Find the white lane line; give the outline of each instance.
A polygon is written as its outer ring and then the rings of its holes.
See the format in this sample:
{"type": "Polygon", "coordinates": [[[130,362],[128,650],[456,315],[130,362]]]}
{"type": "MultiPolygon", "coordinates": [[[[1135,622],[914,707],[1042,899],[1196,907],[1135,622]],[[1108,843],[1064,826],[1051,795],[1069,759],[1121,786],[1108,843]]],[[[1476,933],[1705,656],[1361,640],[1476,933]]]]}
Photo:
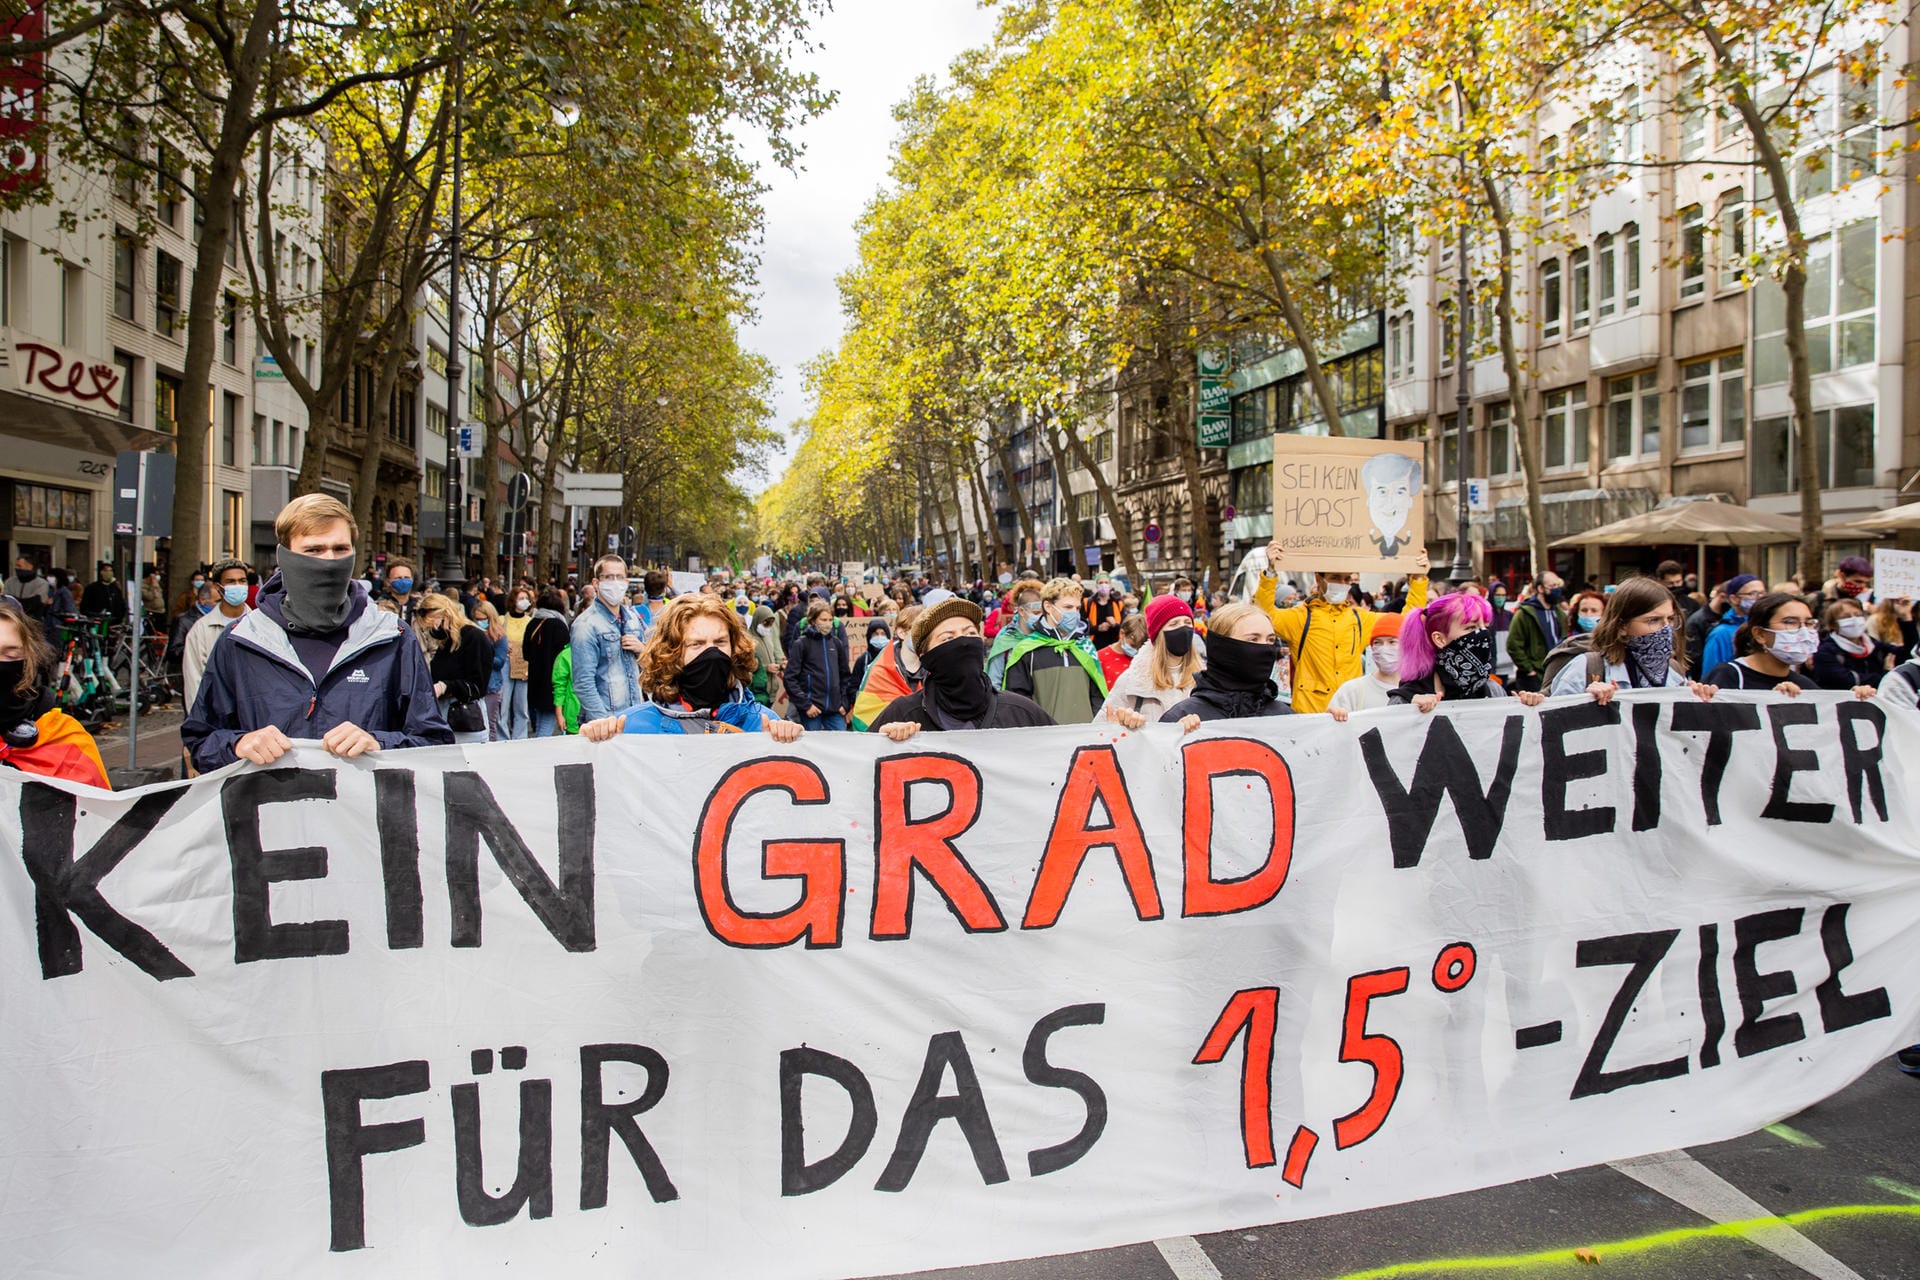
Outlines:
{"type": "Polygon", "coordinates": [[[1155,1246],[1177,1280],[1222,1280],[1221,1274],[1195,1238],[1187,1236],[1155,1240],[1155,1246]]]}
{"type": "MultiPolygon", "coordinates": [[[[1774,1213],[1681,1150],[1612,1163],[1610,1167],[1700,1215],[1722,1224],[1775,1217],[1774,1213]]],[[[1746,1229],[1741,1235],[1820,1280],[1864,1280],[1858,1274],[1783,1221],[1746,1229]]]]}

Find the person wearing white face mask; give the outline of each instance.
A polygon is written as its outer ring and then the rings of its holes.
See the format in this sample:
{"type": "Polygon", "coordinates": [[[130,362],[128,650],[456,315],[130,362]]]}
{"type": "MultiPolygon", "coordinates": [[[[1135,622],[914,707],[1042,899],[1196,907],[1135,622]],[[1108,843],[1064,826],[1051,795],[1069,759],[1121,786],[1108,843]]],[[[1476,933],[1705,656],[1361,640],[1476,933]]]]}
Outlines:
{"type": "Polygon", "coordinates": [[[629,580],[625,560],[618,556],[604,556],[594,564],[593,600],[572,623],[571,645],[572,681],[585,721],[611,717],[617,709],[641,702],[639,658],[652,619],[647,610],[628,604],[629,580]]]}
{"type": "Polygon", "coordinates": [[[1097,715],[1107,695],[1107,686],[1081,616],[1082,595],[1080,587],[1068,578],[1055,578],[1046,584],[1040,595],[1041,617],[1033,632],[1015,644],[1007,657],[1003,689],[1033,700],[1058,724],[1088,723],[1097,715]]]}
{"type": "MultiPolygon", "coordinates": [[[[1802,689],[1819,689],[1818,683],[1799,669],[1813,658],[1819,643],[1811,609],[1801,596],[1778,592],[1764,595],[1752,604],[1733,639],[1735,658],[1712,669],[1707,676],[1707,683],[1725,689],[1768,689],[1795,698],[1802,689]]],[[[1862,685],[1853,690],[1859,698],[1873,697],[1876,691],[1872,686],[1862,685]]]]}
{"type": "Polygon", "coordinates": [[[1869,620],[1863,607],[1855,598],[1842,597],[1827,606],[1822,617],[1824,634],[1811,662],[1810,673],[1821,688],[1842,690],[1862,685],[1879,686],[1898,661],[1900,650],[1869,635],[1869,620]]]}
{"type": "Polygon", "coordinates": [[[507,679],[501,695],[501,737],[507,741],[532,737],[532,721],[529,713],[528,682],[529,670],[524,644],[534,602],[530,588],[523,585],[514,589],[508,601],[508,611],[499,619],[508,643],[507,679]]]}
{"type": "Polygon", "coordinates": [[[1403,615],[1398,614],[1381,614],[1375,619],[1368,647],[1369,671],[1342,684],[1334,693],[1329,703],[1329,712],[1348,713],[1385,708],[1390,705],[1388,695],[1400,682],[1400,634],[1403,615]]]}
{"type": "MultiPolygon", "coordinates": [[[[1327,710],[1335,690],[1363,674],[1363,654],[1376,621],[1383,615],[1355,606],[1352,573],[1319,573],[1316,591],[1303,603],[1283,608],[1275,606],[1276,579],[1285,557],[1284,546],[1276,539],[1267,548],[1267,562],[1252,602],[1268,612],[1275,631],[1292,656],[1292,705],[1297,712],[1315,713],[1327,710]]],[[[1415,557],[1419,572],[1411,581],[1406,611],[1423,607],[1427,600],[1427,556],[1423,548],[1415,557]]]]}
{"type": "Polygon", "coordinates": [[[211,612],[199,619],[188,629],[182,648],[182,671],[184,706],[190,713],[214,645],[225,630],[248,612],[249,571],[245,563],[236,559],[225,559],[214,565],[210,572],[210,581],[220,593],[219,602],[211,612]]]}

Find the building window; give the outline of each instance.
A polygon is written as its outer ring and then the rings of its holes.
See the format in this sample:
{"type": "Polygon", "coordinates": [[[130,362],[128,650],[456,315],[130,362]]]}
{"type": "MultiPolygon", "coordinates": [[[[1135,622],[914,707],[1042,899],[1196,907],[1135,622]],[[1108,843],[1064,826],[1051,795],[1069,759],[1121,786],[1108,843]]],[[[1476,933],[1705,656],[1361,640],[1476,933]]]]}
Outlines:
{"type": "Polygon", "coordinates": [[[232,491],[223,491],[223,524],[222,533],[223,555],[230,558],[244,558],[242,545],[243,515],[242,494],[232,491]]]}
{"type": "Polygon", "coordinates": [[[1559,171],[1559,139],[1553,135],[1542,140],[1539,151],[1538,167],[1540,180],[1545,184],[1545,194],[1543,202],[1543,221],[1553,221],[1563,215],[1564,207],[1559,171]]]}
{"type": "Polygon", "coordinates": [[[1514,437],[1510,402],[1502,401],[1489,405],[1487,412],[1488,450],[1488,471],[1491,476],[1505,476],[1519,471],[1514,437]]]}
{"type": "Polygon", "coordinates": [[[1622,275],[1622,312],[1632,312],[1640,307],[1642,292],[1642,266],[1640,233],[1637,224],[1628,222],[1620,234],[1620,254],[1622,275]]]}
{"type": "Polygon", "coordinates": [[[156,215],[159,222],[172,230],[177,230],[185,196],[182,157],[171,147],[162,142],[158,149],[157,162],[156,215]]]}
{"type": "Polygon", "coordinates": [[[426,431],[430,436],[439,437],[443,442],[447,433],[448,421],[447,410],[442,406],[429,402],[426,407],[426,431]]]}
{"type": "Polygon", "coordinates": [[[1457,353],[1455,327],[1455,303],[1450,299],[1438,304],[1436,309],[1439,316],[1441,335],[1441,363],[1444,368],[1452,368],[1457,360],[1457,353]]]}
{"type": "Polygon", "coordinates": [[[1701,451],[1739,446],[1745,439],[1745,373],[1743,355],[1736,353],[1722,357],[1684,364],[1682,368],[1681,419],[1680,448],[1684,451],[1701,451]]]}
{"type": "Polygon", "coordinates": [[[1592,299],[1590,253],[1585,247],[1573,251],[1569,258],[1569,267],[1571,302],[1570,332],[1577,334],[1585,331],[1591,323],[1592,299]]]}
{"type": "MultiPolygon", "coordinates": [[[[1877,481],[1875,406],[1869,404],[1819,410],[1814,414],[1823,489],[1870,487],[1877,481]]],[[[1755,420],[1751,450],[1754,492],[1764,494],[1796,493],[1800,487],[1797,452],[1793,445],[1789,418],[1784,416],[1755,420]]]]}
{"type": "Polygon", "coordinates": [[[62,264],[61,271],[62,288],[61,339],[63,345],[73,346],[82,343],[85,311],[86,275],[84,268],[70,264],[62,264]]]}
{"type": "Polygon", "coordinates": [[[114,314],[129,322],[137,322],[136,281],[137,245],[132,235],[123,229],[115,232],[114,245],[114,314]]]}
{"type": "Polygon", "coordinates": [[[1749,281],[1746,212],[1743,189],[1734,189],[1722,194],[1719,203],[1718,221],[1719,239],[1719,279],[1721,291],[1743,288],[1749,281]]]}
{"type": "Polygon", "coordinates": [[[1614,459],[1641,457],[1658,458],[1661,448],[1661,407],[1656,372],[1648,372],[1611,379],[1607,383],[1609,456],[1614,459]]]}
{"type": "Polygon", "coordinates": [[[254,414],[253,419],[251,450],[251,463],[255,466],[265,465],[265,445],[267,430],[267,420],[264,415],[254,414]]]}
{"type": "Polygon", "coordinates": [[[1698,63],[1682,72],[1676,107],[1679,118],[1679,153],[1682,160],[1698,159],[1707,152],[1707,107],[1704,77],[1698,63]]]}
{"type": "Polygon", "coordinates": [[[1460,419],[1458,413],[1447,413],[1442,419],[1440,486],[1451,487],[1457,485],[1459,459],[1460,419]]]}
{"type": "Polygon", "coordinates": [[[156,372],[154,385],[155,389],[155,430],[167,434],[173,434],[176,430],[181,383],[179,378],[163,372],[156,372]]]}
{"type": "Polygon", "coordinates": [[[1563,322],[1562,269],[1557,256],[1543,264],[1541,270],[1542,337],[1546,340],[1558,339],[1562,333],[1563,322]]]}
{"type": "Polygon", "coordinates": [[[1586,387],[1581,385],[1551,392],[1545,396],[1543,421],[1545,441],[1543,467],[1547,470],[1585,467],[1589,457],[1589,437],[1590,423],[1586,387]]]}
{"type": "Polygon", "coordinates": [[[241,418],[239,397],[228,393],[222,393],[222,417],[220,427],[222,465],[230,467],[236,466],[239,453],[238,438],[241,418]]]}
{"type": "Polygon", "coordinates": [[[1238,516],[1269,514],[1272,509],[1272,464],[1268,462],[1236,470],[1232,473],[1230,499],[1238,516]]]}
{"type": "Polygon", "coordinates": [[[1682,300],[1697,298],[1704,294],[1706,285],[1706,272],[1703,210],[1699,204],[1684,207],[1679,214],[1680,283],[1679,295],[1682,300]]]}
{"type": "Polygon", "coordinates": [[[230,292],[223,296],[221,319],[221,348],[223,360],[230,365],[238,364],[238,319],[239,303],[236,295],[230,292]]]}
{"type": "Polygon", "coordinates": [[[135,404],[139,365],[136,356],[117,350],[114,354],[114,363],[119,376],[116,392],[119,401],[118,416],[121,421],[131,423],[135,421],[135,404]]]}
{"type": "MultiPolygon", "coordinates": [[[[1876,322],[1877,224],[1870,219],[1846,226],[1838,232],[1838,263],[1835,259],[1835,236],[1823,236],[1808,242],[1805,317],[1810,372],[1816,376],[1840,368],[1872,364],[1876,357],[1876,322]]],[[[1787,381],[1784,293],[1776,280],[1762,276],[1754,288],[1754,384],[1763,385],[1787,381]]]]}
{"type": "Polygon", "coordinates": [[[164,336],[173,336],[178,321],[181,299],[181,263],[178,259],[163,251],[155,251],[155,288],[154,311],[156,331],[164,336]]]}
{"type": "Polygon", "coordinates": [[[1598,289],[1596,320],[1603,321],[1615,315],[1617,308],[1617,258],[1613,235],[1603,234],[1596,239],[1594,250],[1594,260],[1598,289]]]}

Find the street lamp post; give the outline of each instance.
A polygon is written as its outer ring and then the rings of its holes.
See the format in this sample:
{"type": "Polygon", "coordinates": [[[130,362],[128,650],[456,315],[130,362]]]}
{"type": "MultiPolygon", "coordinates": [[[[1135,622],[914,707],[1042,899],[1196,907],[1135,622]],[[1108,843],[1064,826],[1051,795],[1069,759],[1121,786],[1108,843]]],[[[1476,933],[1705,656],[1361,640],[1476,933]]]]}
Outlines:
{"type": "Polygon", "coordinates": [[[1456,402],[1457,420],[1456,465],[1457,511],[1455,556],[1449,571],[1450,580],[1457,586],[1475,576],[1468,550],[1469,498],[1469,446],[1470,392],[1468,387],[1469,353],[1470,278],[1467,258],[1468,238],[1464,216],[1458,227],[1458,250],[1459,272],[1456,335],[1456,402]]]}
{"type": "Polygon", "coordinates": [[[449,244],[448,355],[446,372],[448,403],[448,416],[445,458],[445,533],[444,548],[437,577],[442,586],[459,587],[465,580],[463,548],[463,500],[457,439],[463,415],[461,400],[464,366],[462,354],[460,303],[461,273],[465,24],[456,26],[454,35],[452,129],[452,160],[449,244]]]}

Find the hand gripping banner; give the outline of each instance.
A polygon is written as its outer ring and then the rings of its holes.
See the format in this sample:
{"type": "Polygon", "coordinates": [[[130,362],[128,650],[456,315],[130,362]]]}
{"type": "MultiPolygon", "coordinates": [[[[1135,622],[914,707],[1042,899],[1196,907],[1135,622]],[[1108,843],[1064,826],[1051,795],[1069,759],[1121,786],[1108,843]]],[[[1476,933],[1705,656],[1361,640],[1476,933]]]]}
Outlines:
{"type": "Polygon", "coordinates": [[[109,796],[7,774],[0,784],[0,1111],[7,1143],[0,1251],[22,1276],[456,1277],[510,1265],[537,1274],[813,1280],[974,1263],[1321,1215],[1448,1193],[1740,1134],[1824,1099],[1915,1036],[1920,999],[1920,718],[1837,696],[1680,696],[1494,705],[1216,724],[1186,739],[1169,727],[926,735],[899,747],[864,735],[816,734],[788,748],[754,737],[574,739],[388,754],[346,764],[305,748],[280,766],[109,796]]]}

